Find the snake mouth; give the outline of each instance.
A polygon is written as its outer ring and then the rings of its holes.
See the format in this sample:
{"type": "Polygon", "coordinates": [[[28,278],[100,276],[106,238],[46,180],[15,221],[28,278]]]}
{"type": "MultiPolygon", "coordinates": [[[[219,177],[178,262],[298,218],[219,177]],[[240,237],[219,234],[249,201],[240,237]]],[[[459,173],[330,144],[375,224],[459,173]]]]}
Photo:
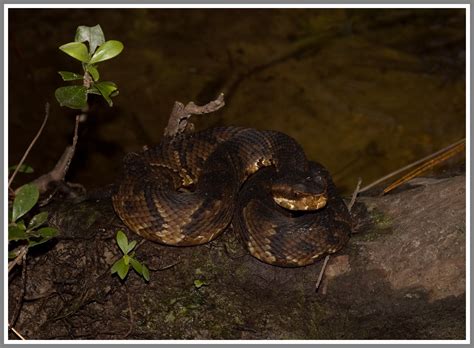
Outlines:
{"type": "Polygon", "coordinates": [[[311,211],[318,210],[326,206],[327,200],[327,195],[324,193],[316,195],[311,195],[300,197],[294,199],[280,196],[273,196],[274,201],[280,206],[286,209],[294,211],[311,211]]]}

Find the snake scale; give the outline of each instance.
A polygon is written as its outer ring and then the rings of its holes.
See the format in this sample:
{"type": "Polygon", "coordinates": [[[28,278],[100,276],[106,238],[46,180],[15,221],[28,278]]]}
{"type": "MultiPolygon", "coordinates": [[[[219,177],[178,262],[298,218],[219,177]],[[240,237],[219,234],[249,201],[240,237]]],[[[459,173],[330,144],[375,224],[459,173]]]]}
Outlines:
{"type": "Polygon", "coordinates": [[[308,161],[301,147],[294,139],[283,133],[236,127],[220,127],[192,133],[183,133],[163,141],[158,145],[137,153],[125,155],[122,174],[112,198],[115,211],[129,228],[142,237],[164,244],[178,246],[188,246],[206,243],[214,239],[230,225],[239,233],[245,246],[252,255],[263,262],[278,266],[293,267],[311,264],[324,255],[336,252],[348,241],[351,230],[351,218],[345,204],[339,196],[328,172],[321,164],[308,161]]]}

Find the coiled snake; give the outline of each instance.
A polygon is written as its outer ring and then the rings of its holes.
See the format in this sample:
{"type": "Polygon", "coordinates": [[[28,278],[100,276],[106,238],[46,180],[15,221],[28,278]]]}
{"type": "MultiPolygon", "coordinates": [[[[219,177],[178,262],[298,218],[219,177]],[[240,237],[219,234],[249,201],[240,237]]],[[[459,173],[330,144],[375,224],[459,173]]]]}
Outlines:
{"type": "Polygon", "coordinates": [[[279,266],[304,266],[312,263],[323,255],[336,252],[348,241],[351,229],[350,215],[342,199],[338,196],[330,175],[322,165],[308,161],[301,147],[294,139],[280,132],[233,127],[211,129],[194,133],[182,133],[140,153],[131,153],[125,157],[123,172],[112,198],[115,211],[129,228],[142,237],[168,245],[185,246],[202,244],[213,240],[231,224],[238,231],[245,246],[253,256],[266,263],[279,266]]]}

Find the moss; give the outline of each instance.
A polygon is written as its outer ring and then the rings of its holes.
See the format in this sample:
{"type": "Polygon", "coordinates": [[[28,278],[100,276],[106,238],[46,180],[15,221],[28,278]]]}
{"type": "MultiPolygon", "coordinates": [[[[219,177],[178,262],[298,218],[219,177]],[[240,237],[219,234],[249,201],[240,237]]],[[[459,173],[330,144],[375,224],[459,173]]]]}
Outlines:
{"type": "Polygon", "coordinates": [[[393,223],[391,218],[378,209],[374,207],[368,206],[367,209],[370,219],[370,227],[363,233],[354,235],[353,239],[363,241],[372,241],[377,239],[385,235],[391,234],[393,231],[392,227],[393,223]]]}
{"type": "Polygon", "coordinates": [[[391,228],[392,223],[391,218],[390,218],[382,212],[379,210],[373,209],[370,213],[371,218],[377,229],[381,230],[385,230],[391,228]]]}

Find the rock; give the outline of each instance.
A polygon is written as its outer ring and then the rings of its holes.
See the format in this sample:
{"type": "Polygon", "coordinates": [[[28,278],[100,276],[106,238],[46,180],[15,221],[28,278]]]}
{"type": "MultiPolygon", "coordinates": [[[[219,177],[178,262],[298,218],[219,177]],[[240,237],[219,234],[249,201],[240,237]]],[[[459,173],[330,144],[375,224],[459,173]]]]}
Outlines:
{"type": "Polygon", "coordinates": [[[415,179],[404,190],[381,197],[363,197],[359,201],[371,216],[372,226],[359,219],[359,233],[352,238],[346,255],[336,257],[330,265],[323,288],[328,299],[336,303],[339,308],[347,306],[349,314],[344,318],[349,320],[351,328],[346,335],[356,338],[440,339],[465,338],[465,269],[466,222],[465,175],[442,179],[415,179]],[[359,331],[357,335],[350,331],[359,331]]]}
{"type": "Polygon", "coordinates": [[[465,272],[466,218],[465,176],[459,176],[454,178],[426,181],[412,181],[414,187],[406,191],[379,198],[366,198],[361,201],[368,207],[369,212],[382,214],[382,221],[378,221],[379,227],[386,231],[383,237],[371,242],[358,241],[354,242],[368,258],[368,269],[380,269],[387,275],[387,279],[394,290],[419,289],[427,293],[430,302],[443,299],[449,296],[461,296],[465,291],[465,272]]]}

